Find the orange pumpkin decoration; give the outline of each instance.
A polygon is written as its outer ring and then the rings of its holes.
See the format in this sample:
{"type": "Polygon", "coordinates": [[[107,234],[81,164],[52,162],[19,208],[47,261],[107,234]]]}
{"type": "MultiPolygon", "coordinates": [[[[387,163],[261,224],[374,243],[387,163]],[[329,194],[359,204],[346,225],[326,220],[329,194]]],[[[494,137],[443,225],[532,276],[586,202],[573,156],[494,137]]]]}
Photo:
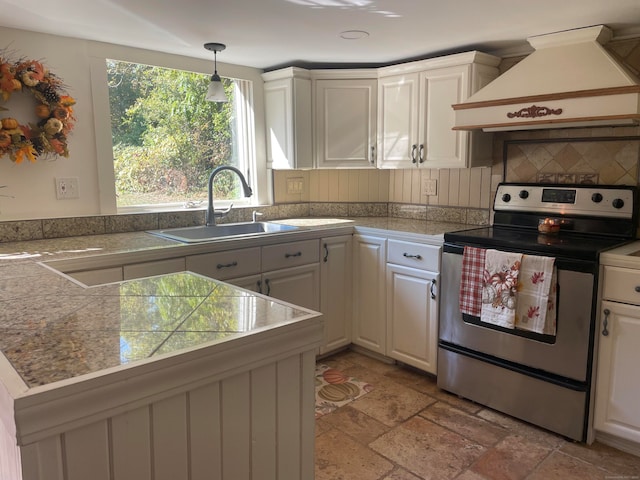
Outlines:
{"type": "Polygon", "coordinates": [[[50,116],[51,112],[48,106],[44,104],[39,104],[41,105],[36,106],[35,111],[37,117],[42,118],[42,119],[47,118],[50,116]]]}
{"type": "Polygon", "coordinates": [[[2,118],[1,121],[2,127],[7,130],[9,130],[16,129],[19,125],[18,121],[16,119],[12,118],[2,118]]]}
{"type": "Polygon", "coordinates": [[[340,384],[345,383],[349,378],[337,369],[329,369],[323,372],[323,377],[326,382],[332,384],[340,384]]]}

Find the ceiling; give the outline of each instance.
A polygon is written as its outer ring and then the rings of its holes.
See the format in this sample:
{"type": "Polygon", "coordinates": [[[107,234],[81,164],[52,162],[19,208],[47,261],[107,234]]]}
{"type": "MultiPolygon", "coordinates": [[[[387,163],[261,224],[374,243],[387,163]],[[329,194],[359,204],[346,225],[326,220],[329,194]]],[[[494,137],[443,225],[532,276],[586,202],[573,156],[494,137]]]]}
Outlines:
{"type": "MultiPolygon", "coordinates": [[[[614,32],[614,37],[640,36],[640,0],[179,0],[56,0],[50,3],[39,0],[0,0],[0,26],[15,28],[106,42],[201,58],[212,58],[212,54],[202,47],[207,41],[227,44],[227,50],[218,54],[218,62],[268,69],[291,65],[314,67],[338,65],[376,66],[474,49],[505,56],[529,52],[526,37],[598,24],[608,25],[614,32]],[[362,39],[342,39],[341,32],[356,30],[369,33],[362,39]]],[[[10,47],[10,41],[0,39],[0,48],[10,47]]]]}

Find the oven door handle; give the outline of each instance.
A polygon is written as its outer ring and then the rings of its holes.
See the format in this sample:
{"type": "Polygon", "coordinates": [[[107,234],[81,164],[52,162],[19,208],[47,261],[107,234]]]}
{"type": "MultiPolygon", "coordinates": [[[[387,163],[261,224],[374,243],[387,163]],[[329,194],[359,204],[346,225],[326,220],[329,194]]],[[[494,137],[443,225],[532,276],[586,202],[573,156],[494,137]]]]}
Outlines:
{"type": "Polygon", "coordinates": [[[611,313],[609,309],[604,309],[603,313],[604,313],[602,336],[607,336],[609,335],[608,326],[608,318],[610,314],[611,313]]]}

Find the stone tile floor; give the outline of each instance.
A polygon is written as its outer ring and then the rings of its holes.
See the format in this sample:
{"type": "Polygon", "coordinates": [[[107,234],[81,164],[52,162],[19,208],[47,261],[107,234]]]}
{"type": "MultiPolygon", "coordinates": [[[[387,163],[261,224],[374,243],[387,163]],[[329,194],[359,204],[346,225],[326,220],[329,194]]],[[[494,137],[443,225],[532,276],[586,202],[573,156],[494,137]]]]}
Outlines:
{"type": "Polygon", "coordinates": [[[316,420],[316,480],[521,480],[589,480],[640,479],[640,458],[598,443],[588,446],[568,441],[561,437],[437,389],[435,378],[410,369],[388,364],[352,351],[345,351],[323,359],[324,363],[375,386],[374,391],[316,420]]]}

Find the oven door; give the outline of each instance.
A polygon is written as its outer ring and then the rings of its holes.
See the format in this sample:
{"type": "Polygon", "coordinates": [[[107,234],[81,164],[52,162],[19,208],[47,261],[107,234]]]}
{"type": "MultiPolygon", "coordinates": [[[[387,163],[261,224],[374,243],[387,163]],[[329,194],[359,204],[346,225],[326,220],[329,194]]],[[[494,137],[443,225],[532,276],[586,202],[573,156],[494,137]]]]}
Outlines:
{"type": "Polygon", "coordinates": [[[562,267],[562,262],[557,262],[558,270],[558,296],[557,333],[555,337],[544,336],[516,330],[503,329],[479,321],[479,318],[462,315],[459,309],[459,297],[463,247],[449,247],[445,246],[442,262],[442,272],[441,301],[439,322],[440,340],[442,346],[443,342],[485,355],[496,361],[504,361],[538,370],[581,382],[587,382],[589,373],[591,341],[592,335],[592,315],[594,292],[594,274],[581,271],[573,271],[562,267]]]}

